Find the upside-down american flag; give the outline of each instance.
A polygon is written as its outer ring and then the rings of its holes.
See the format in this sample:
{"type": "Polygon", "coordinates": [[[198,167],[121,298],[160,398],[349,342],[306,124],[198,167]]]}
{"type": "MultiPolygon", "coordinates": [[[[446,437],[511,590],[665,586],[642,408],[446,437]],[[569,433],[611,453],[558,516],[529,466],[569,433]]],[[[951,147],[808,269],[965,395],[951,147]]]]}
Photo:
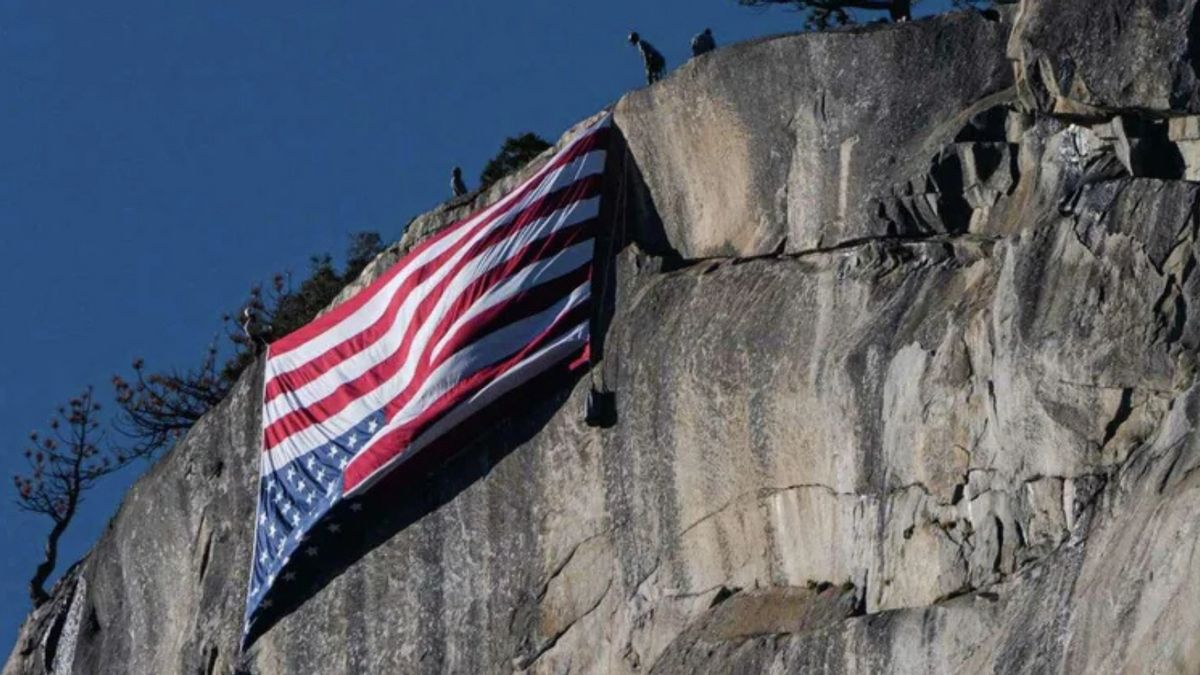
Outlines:
{"type": "Polygon", "coordinates": [[[271,602],[272,590],[288,581],[291,557],[317,555],[305,540],[341,500],[351,500],[497,399],[553,367],[584,362],[589,342],[591,272],[610,122],[607,114],[554,156],[542,169],[498,202],[441,231],[405,256],[374,282],[315,321],[268,346],[264,378],[262,451],[253,552],[245,615],[245,635],[271,602]]]}

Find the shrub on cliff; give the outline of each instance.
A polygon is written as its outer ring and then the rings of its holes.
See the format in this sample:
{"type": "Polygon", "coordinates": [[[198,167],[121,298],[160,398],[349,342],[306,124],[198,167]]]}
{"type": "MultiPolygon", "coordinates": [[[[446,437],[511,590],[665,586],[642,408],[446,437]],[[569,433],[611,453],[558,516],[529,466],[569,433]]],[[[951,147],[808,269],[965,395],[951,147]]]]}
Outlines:
{"type": "Polygon", "coordinates": [[[383,248],[382,238],[375,231],[352,234],[344,268],[339,274],[328,254],[311,257],[309,275],[294,289],[287,274],[275,274],[268,291],[255,285],[239,311],[224,317],[229,349],[222,363],[220,345],[214,340],[200,364],[191,370],[147,373],[142,359],[134,360],[132,378],[114,376],[113,382],[119,413],[113,424],[132,442],[128,453],[134,456],[149,456],[167,447],[177,439],[196,421],[224,398],[245,369],[252,363],[265,345],[307,324],[341,292],[383,248]],[[246,313],[254,317],[249,335],[243,328],[246,313]]]}
{"type": "Polygon", "coordinates": [[[506,138],[497,155],[488,161],[480,176],[480,182],[481,188],[486,188],[507,175],[518,170],[551,146],[546,140],[531,132],[527,132],[517,136],[506,138]]]}
{"type": "MultiPolygon", "coordinates": [[[[811,29],[822,30],[831,27],[856,23],[874,17],[886,16],[895,22],[911,18],[912,6],[921,2],[921,0],[738,0],[738,4],[746,6],[790,5],[805,14],[806,25],[811,29]]],[[[974,7],[990,4],[990,0],[951,0],[950,5],[957,8],[974,7]]]]}

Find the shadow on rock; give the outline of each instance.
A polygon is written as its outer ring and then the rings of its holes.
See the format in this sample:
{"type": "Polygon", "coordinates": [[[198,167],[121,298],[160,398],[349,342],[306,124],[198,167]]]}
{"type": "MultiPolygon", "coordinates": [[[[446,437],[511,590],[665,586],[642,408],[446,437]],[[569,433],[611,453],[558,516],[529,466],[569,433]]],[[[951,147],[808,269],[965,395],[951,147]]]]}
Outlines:
{"type": "MultiPolygon", "coordinates": [[[[369,490],[362,497],[340,503],[312,531],[267,599],[245,640],[247,646],[301,606],[358,561],[402,531],[443,506],[484,477],[508,455],[538,434],[563,406],[581,375],[564,365],[543,374],[460,425],[369,490]]],[[[597,235],[596,261],[593,276],[593,301],[598,310],[592,315],[592,361],[601,361],[616,302],[616,256],[634,240],[648,254],[661,257],[665,268],[680,258],[670,247],[645,182],[619,131],[615,132],[610,146],[607,187],[597,235]]]]}
{"type": "Polygon", "coordinates": [[[244,640],[247,646],[301,606],[359,560],[403,530],[442,507],[485,476],[509,454],[535,436],[562,407],[579,375],[562,366],[546,373],[477,414],[373,486],[361,497],[344,501],[332,509],[320,525],[314,527],[270,595],[264,601],[262,611],[244,640]]]}

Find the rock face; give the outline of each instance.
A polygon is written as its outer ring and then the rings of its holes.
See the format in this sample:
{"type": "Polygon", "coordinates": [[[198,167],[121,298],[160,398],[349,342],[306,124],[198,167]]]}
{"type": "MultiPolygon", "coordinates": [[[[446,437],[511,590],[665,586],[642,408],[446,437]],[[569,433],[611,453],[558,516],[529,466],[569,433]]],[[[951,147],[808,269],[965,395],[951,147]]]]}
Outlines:
{"type": "Polygon", "coordinates": [[[968,222],[947,211],[945,219],[934,213],[938,187],[926,179],[932,160],[957,138],[972,116],[996,104],[1013,85],[1012,68],[1003,53],[1009,27],[967,13],[928,22],[817,34],[734,45],[713,58],[693,59],[661,85],[630,93],[616,107],[616,124],[622,129],[654,199],[670,248],[685,259],[756,256],[780,252],[796,253],[876,236],[965,231],[968,222]]]}
{"type": "MultiPolygon", "coordinates": [[[[755,672],[1194,672],[1200,668],[1200,388],[1197,378],[1200,228],[1192,144],[1200,142],[1193,86],[1171,49],[1192,39],[1192,1],[1069,3],[1038,0],[998,19],[963,13],[897,26],[778,38],[727,48],[692,62],[655,87],[630,94],[615,109],[627,152],[613,152],[614,175],[624,176],[629,242],[618,257],[616,308],[606,335],[602,378],[616,392],[618,423],[603,430],[583,424],[584,380],[491,430],[395,501],[400,527],[391,530],[239,657],[237,652],[250,534],[261,372],[249,372],[235,392],[132,489],[107,533],[22,632],[3,673],[430,672],[628,673],[755,672]],[[1051,98],[1026,99],[1033,65],[1059,82],[1051,98]],[[1126,53],[1137,55],[1137,87],[1122,83],[1126,53]],[[1075,63],[1075,84],[1064,84],[1061,63],[1075,63]],[[1014,65],[1005,60],[1005,44],[1022,45],[1014,65]]],[[[365,272],[363,284],[415,242],[511,185],[419,217],[401,243],[365,272]]]]}
{"type": "Polygon", "coordinates": [[[1023,2],[1009,53],[1017,60],[1023,96],[1040,111],[1070,114],[1091,114],[1128,108],[1158,114],[1200,111],[1200,96],[1197,89],[1200,72],[1200,18],[1195,0],[1042,0],[1023,2]]]}

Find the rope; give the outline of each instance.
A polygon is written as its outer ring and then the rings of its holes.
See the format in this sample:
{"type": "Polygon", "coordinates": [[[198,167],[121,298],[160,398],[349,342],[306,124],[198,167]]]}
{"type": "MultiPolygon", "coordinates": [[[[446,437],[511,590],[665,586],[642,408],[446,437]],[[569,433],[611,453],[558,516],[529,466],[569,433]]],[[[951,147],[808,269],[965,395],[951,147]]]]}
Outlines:
{"type": "MultiPolygon", "coordinates": [[[[624,146],[622,155],[615,206],[616,212],[616,218],[606,257],[604,270],[600,281],[598,311],[597,316],[602,316],[607,306],[608,289],[611,277],[615,277],[614,270],[618,245],[624,243],[627,230],[627,206],[628,202],[627,183],[629,160],[629,153],[628,148],[624,146]]],[[[596,391],[602,391],[603,389],[597,379],[599,369],[593,364],[590,375],[592,389],[596,391]]]]}

